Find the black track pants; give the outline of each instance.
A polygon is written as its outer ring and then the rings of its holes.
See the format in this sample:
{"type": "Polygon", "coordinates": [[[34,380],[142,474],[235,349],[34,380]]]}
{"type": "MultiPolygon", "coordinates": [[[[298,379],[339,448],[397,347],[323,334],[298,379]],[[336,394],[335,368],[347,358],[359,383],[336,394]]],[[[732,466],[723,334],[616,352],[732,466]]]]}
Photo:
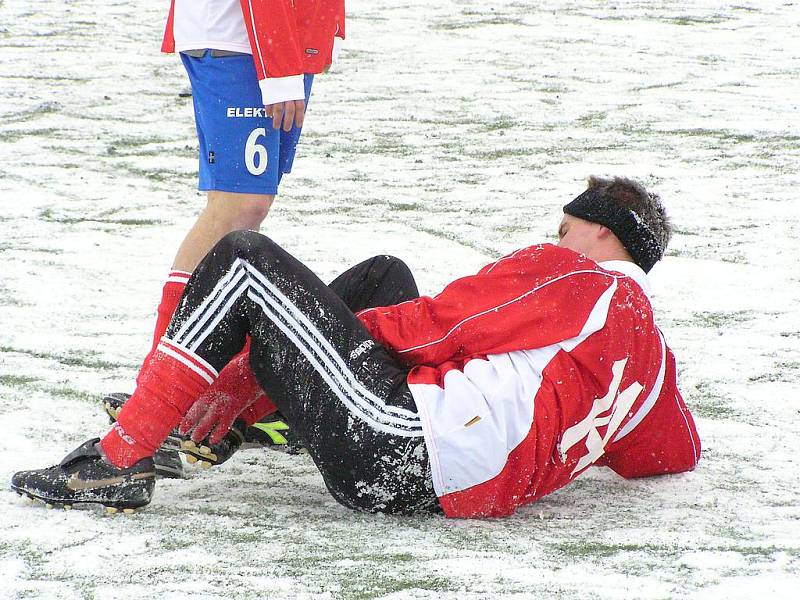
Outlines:
{"type": "Polygon", "coordinates": [[[420,419],[406,382],[407,369],[371,336],[352,311],[370,306],[391,304],[416,296],[416,287],[406,266],[396,259],[380,256],[354,267],[327,286],[305,266],[265,236],[252,232],[235,232],[222,239],[196,269],[165,336],[219,371],[241,348],[248,332],[251,336],[251,365],[260,384],[285,416],[321,472],[328,488],[340,504],[365,511],[407,514],[439,509],[432,486],[420,419]]]}
{"type": "Polygon", "coordinates": [[[412,274],[406,265],[400,260],[391,256],[381,255],[367,260],[347,270],[330,283],[328,287],[337,294],[353,313],[372,307],[394,305],[420,296],[412,274]]]}

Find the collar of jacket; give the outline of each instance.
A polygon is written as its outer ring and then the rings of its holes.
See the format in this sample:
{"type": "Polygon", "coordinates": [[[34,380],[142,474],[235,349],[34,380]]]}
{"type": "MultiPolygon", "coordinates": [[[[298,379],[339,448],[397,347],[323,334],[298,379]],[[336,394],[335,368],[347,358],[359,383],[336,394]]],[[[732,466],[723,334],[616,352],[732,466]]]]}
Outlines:
{"type": "Polygon", "coordinates": [[[639,266],[632,262],[621,260],[611,260],[598,263],[600,267],[606,270],[611,271],[619,272],[629,277],[635,281],[644,292],[648,299],[651,297],[652,289],[648,278],[646,274],[639,266]]]}

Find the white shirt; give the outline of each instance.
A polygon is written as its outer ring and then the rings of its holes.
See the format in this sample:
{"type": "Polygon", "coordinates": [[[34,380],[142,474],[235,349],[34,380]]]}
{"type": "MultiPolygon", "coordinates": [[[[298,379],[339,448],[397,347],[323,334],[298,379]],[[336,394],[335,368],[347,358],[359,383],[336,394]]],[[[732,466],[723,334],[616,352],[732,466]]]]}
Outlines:
{"type": "Polygon", "coordinates": [[[252,54],[251,48],[241,8],[240,0],[175,0],[174,21],[173,31],[175,42],[175,48],[177,52],[196,49],[217,49],[252,54]]]}

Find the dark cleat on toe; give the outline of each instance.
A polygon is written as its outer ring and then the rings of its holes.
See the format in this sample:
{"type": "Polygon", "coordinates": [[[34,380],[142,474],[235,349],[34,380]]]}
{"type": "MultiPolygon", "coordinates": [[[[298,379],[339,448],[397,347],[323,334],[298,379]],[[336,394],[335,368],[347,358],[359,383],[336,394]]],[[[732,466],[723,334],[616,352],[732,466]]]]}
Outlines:
{"type": "Polygon", "coordinates": [[[199,462],[205,468],[221,464],[229,459],[241,446],[244,441],[243,432],[247,424],[238,419],[218,444],[210,444],[207,439],[196,443],[187,436],[178,435],[173,432],[168,439],[169,443],[175,444],[175,448],[186,456],[188,462],[193,463],[199,462]]]}
{"type": "Polygon", "coordinates": [[[108,416],[111,424],[117,421],[116,420],[121,409],[125,402],[130,398],[130,394],[119,392],[111,393],[105,396],[102,401],[104,410],[108,416]]]}
{"type": "Polygon", "coordinates": [[[11,486],[14,491],[45,503],[48,507],[72,505],[78,503],[99,504],[121,510],[143,507],[151,501],[155,483],[155,470],[152,458],[142,459],[130,468],[124,469],[117,468],[105,461],[96,448],[99,438],[86,442],[65,457],[59,465],[44,469],[17,472],[12,476],[11,486]]]}

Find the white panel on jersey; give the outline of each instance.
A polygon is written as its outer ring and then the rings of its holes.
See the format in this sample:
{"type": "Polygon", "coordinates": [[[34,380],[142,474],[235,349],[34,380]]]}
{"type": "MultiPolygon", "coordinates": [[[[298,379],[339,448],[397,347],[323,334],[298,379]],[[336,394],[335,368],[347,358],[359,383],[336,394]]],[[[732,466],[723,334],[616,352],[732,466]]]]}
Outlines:
{"type": "Polygon", "coordinates": [[[240,0],[175,0],[174,24],[173,31],[177,51],[206,48],[232,51],[252,54],[251,48],[241,8],[240,0]]]}
{"type": "Polygon", "coordinates": [[[431,464],[435,490],[438,495],[459,491],[488,480],[499,474],[505,466],[509,454],[528,435],[533,421],[534,399],[541,384],[543,370],[559,349],[558,345],[543,349],[511,352],[506,354],[490,355],[485,359],[474,359],[466,364],[463,371],[451,370],[445,376],[444,389],[434,384],[414,384],[410,386],[422,418],[431,464]]]}

